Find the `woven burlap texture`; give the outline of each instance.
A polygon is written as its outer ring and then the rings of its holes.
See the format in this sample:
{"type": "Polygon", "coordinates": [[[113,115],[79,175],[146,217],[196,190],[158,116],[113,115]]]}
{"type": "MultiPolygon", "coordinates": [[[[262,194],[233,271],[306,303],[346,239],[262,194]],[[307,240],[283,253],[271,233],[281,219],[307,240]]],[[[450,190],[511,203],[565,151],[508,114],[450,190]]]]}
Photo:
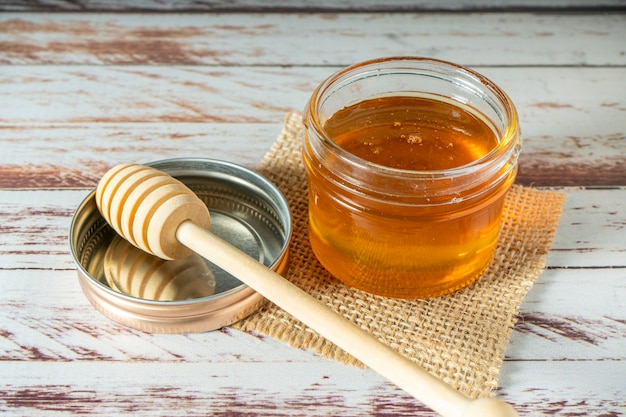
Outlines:
{"type": "MultiPolygon", "coordinates": [[[[367,331],[386,344],[472,398],[489,396],[497,386],[499,373],[507,345],[523,299],[545,267],[545,259],[561,213],[564,200],[564,194],[518,186],[512,186],[505,203],[503,224],[494,260],[486,272],[474,284],[450,295],[430,299],[408,300],[380,297],[347,287],[330,275],[317,261],[308,242],[307,180],[301,156],[302,120],[299,113],[289,113],[286,117],[284,129],[257,169],[279,187],[286,196],[292,212],[293,234],[290,249],[290,268],[286,277],[317,299],[367,331]]],[[[358,361],[274,305],[270,303],[259,311],[234,325],[238,329],[255,332],[277,338],[297,348],[310,349],[325,357],[356,366],[362,366],[358,361]]]]}

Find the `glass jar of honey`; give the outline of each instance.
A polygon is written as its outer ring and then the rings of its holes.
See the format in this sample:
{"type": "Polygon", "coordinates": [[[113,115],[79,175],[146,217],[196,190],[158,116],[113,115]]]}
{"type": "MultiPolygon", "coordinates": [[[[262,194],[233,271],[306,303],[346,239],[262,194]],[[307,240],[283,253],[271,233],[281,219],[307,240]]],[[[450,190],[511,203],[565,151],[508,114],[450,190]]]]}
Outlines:
{"type": "Polygon", "coordinates": [[[326,79],[313,93],[304,113],[305,128],[303,154],[309,182],[309,238],[315,255],[326,269],[345,284],[374,294],[402,298],[419,298],[439,296],[460,289],[477,279],[492,260],[499,233],[504,196],[515,179],[520,148],[519,123],[515,107],[505,92],[487,78],[465,67],[439,60],[411,57],[396,57],[368,61],[345,68],[326,79]]]}

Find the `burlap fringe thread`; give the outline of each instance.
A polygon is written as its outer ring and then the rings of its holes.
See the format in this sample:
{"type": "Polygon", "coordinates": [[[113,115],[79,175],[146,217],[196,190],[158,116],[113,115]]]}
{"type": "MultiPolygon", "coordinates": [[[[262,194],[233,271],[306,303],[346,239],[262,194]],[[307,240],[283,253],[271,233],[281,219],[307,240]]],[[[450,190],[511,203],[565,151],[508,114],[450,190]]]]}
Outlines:
{"type": "MultiPolygon", "coordinates": [[[[376,296],[346,287],[330,275],[317,261],[308,243],[307,206],[307,179],[301,159],[302,118],[299,113],[289,113],[282,132],[257,168],[283,191],[291,207],[293,219],[293,240],[290,247],[290,269],[286,277],[319,300],[369,332],[383,342],[472,398],[488,396],[497,388],[499,373],[507,345],[523,299],[545,267],[545,258],[553,238],[565,198],[564,194],[513,185],[506,199],[503,226],[493,262],[480,279],[468,287],[448,296],[418,300],[401,300],[376,296]]],[[[279,339],[297,348],[314,349],[318,354],[344,363],[361,366],[357,360],[270,303],[259,311],[233,326],[242,330],[256,332],[279,339]]]]}

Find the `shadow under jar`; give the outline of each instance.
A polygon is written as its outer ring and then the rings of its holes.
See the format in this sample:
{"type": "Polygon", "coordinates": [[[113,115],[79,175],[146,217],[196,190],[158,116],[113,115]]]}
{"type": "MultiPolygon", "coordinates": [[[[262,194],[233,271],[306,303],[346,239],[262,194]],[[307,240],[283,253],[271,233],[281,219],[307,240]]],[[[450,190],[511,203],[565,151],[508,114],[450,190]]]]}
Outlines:
{"type": "Polygon", "coordinates": [[[415,57],[395,57],[369,61],[346,68],[330,76],[313,93],[304,113],[305,128],[303,154],[309,180],[309,231],[312,248],[318,259],[329,272],[348,285],[374,294],[402,298],[422,298],[444,295],[466,286],[478,278],[492,260],[500,229],[504,197],[516,177],[520,142],[518,117],[514,105],[504,91],[483,76],[467,68],[449,62],[415,57]]]}

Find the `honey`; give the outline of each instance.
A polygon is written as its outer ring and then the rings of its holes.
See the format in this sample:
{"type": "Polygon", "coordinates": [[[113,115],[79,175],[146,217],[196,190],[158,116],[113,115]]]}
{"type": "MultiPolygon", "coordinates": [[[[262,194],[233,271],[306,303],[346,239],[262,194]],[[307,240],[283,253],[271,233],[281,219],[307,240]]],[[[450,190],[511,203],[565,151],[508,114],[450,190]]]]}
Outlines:
{"type": "Polygon", "coordinates": [[[348,285],[379,295],[406,298],[419,298],[443,295],[464,287],[479,277],[492,260],[500,228],[504,197],[515,178],[519,148],[519,132],[515,110],[507,96],[483,77],[456,65],[434,60],[396,58],[359,64],[333,76],[315,91],[305,114],[304,160],[309,178],[309,237],[314,253],[327,270],[348,285]],[[443,86],[433,86],[434,72],[442,79],[441,73],[450,74],[449,66],[460,72],[451,81],[441,81],[443,86]],[[420,88],[419,77],[428,77],[425,88],[420,88]],[[409,90],[405,78],[410,76],[415,80],[409,90]],[[475,89],[492,89],[478,95],[475,89]],[[376,77],[371,76],[371,68],[376,68],[376,77]],[[468,79],[475,82],[468,89],[468,79]]]}
{"type": "Polygon", "coordinates": [[[483,157],[497,145],[498,139],[491,127],[477,115],[468,110],[441,99],[413,96],[388,96],[364,101],[342,109],[333,115],[324,125],[324,129],[334,142],[349,153],[374,163],[398,169],[425,171],[449,169],[468,164],[483,157]]]}

